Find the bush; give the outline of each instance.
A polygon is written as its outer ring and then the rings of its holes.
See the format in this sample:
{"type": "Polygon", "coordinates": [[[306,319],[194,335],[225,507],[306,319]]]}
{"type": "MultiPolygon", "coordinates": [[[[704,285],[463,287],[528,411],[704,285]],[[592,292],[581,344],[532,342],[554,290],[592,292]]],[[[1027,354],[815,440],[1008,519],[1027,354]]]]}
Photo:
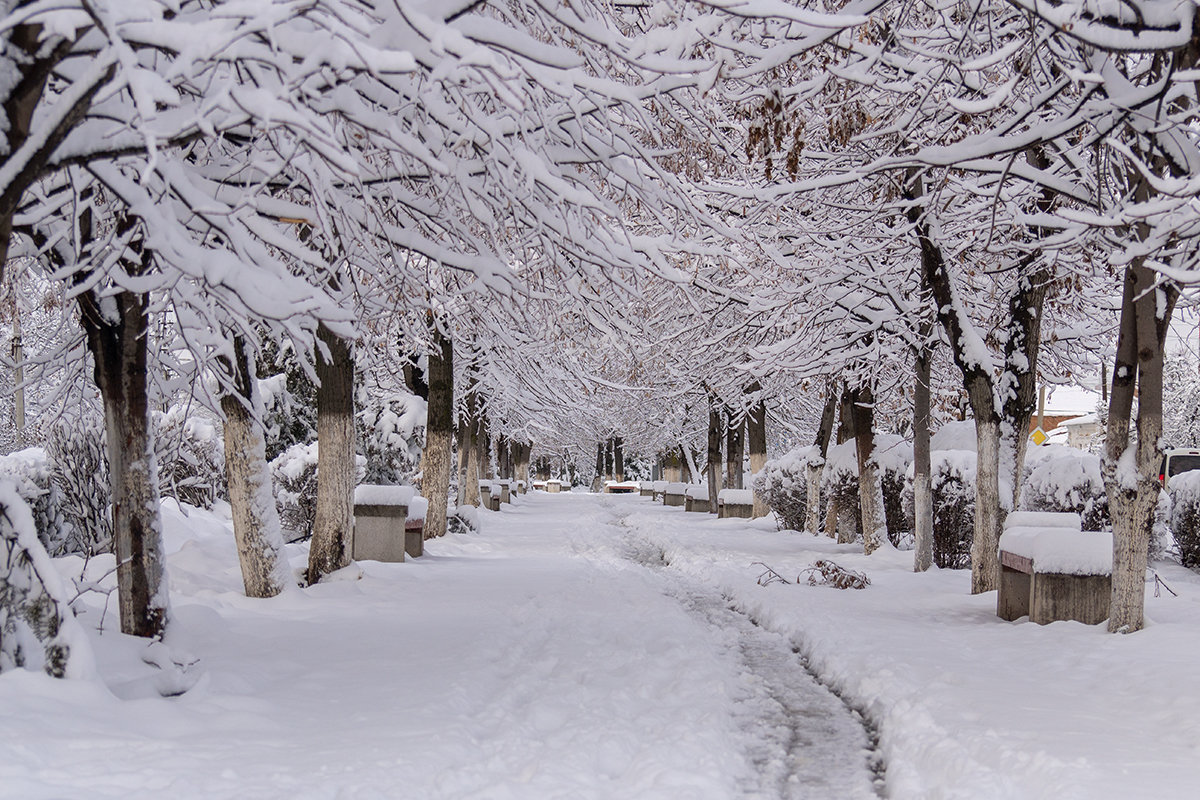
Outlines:
{"type": "Polygon", "coordinates": [[[861,533],[861,511],[859,497],[859,486],[856,444],[852,439],[829,448],[822,478],[822,491],[823,507],[827,509],[831,503],[835,503],[838,511],[837,520],[838,540],[842,542],[854,541],[861,533]]]}
{"type": "Polygon", "coordinates": [[[778,459],[768,461],[763,470],[755,479],[754,488],[777,515],[780,529],[801,531],[805,529],[807,510],[807,466],[812,463],[819,467],[823,463],[816,448],[809,446],[795,449],[778,459]]]}
{"type": "Polygon", "coordinates": [[[900,547],[903,542],[911,541],[913,524],[911,515],[905,505],[906,493],[910,479],[908,474],[912,461],[912,444],[902,437],[892,434],[876,433],[874,461],[878,464],[883,500],[883,509],[888,538],[894,546],[900,547]]]}
{"type": "Polygon", "coordinates": [[[310,538],[315,517],[318,449],[317,442],[306,444],[294,444],[270,462],[275,490],[277,507],[285,540],[290,543],[310,538]]]}
{"type": "Polygon", "coordinates": [[[154,443],[159,475],[160,494],[200,508],[211,509],[216,499],[227,497],[224,463],[223,443],[217,420],[201,412],[189,414],[186,405],[173,405],[166,413],[154,413],[155,434],[154,443]]]}
{"type": "Polygon", "coordinates": [[[1081,515],[1083,530],[1103,530],[1111,527],[1107,497],[1101,474],[1099,456],[1064,447],[1040,458],[1031,452],[1031,461],[1022,488],[1021,509],[1032,511],[1070,512],[1081,515]]]}
{"type": "Polygon", "coordinates": [[[111,551],[112,541],[111,496],[103,416],[97,408],[76,408],[51,422],[48,433],[46,449],[66,531],[63,551],[87,556],[111,551]]]}
{"type": "Polygon", "coordinates": [[[1181,563],[1188,568],[1200,567],[1200,471],[1192,471],[1179,474],[1171,478],[1169,483],[1170,505],[1169,527],[1178,547],[1181,563]]]}
{"type": "Polygon", "coordinates": [[[975,517],[976,453],[968,451],[947,450],[932,452],[931,457],[931,480],[933,515],[933,562],[940,568],[958,569],[969,567],[975,517]]]}
{"type": "Polygon", "coordinates": [[[0,458],[0,476],[13,482],[18,495],[29,507],[39,540],[49,554],[56,557],[70,552],[69,535],[71,528],[63,515],[58,489],[53,478],[53,470],[45,450],[41,448],[28,448],[0,458]]]}
{"type": "Polygon", "coordinates": [[[361,409],[357,415],[358,438],[366,460],[365,482],[389,485],[413,485],[419,471],[426,426],[426,401],[414,395],[407,395],[392,399],[380,400],[363,392],[361,409]]]}

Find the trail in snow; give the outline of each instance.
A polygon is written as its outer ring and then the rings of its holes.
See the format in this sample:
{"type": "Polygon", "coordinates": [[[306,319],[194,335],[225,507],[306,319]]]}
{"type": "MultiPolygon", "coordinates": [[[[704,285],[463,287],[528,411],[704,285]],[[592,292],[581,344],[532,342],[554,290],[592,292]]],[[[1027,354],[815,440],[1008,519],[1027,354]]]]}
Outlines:
{"type": "MultiPolygon", "coordinates": [[[[747,797],[767,797],[794,800],[817,798],[872,798],[882,795],[884,767],[878,753],[875,731],[860,715],[819,682],[795,647],[784,637],[760,627],[716,589],[671,573],[666,555],[625,523],[630,509],[619,506],[624,500],[607,499],[600,504],[616,517],[613,522],[622,532],[623,555],[662,574],[666,592],[703,623],[732,634],[744,669],[745,696],[739,704],[738,721],[747,734],[747,756],[753,765],[754,783],[747,787],[747,797]]],[[[663,508],[664,523],[686,525],[687,519],[663,508]]]]}

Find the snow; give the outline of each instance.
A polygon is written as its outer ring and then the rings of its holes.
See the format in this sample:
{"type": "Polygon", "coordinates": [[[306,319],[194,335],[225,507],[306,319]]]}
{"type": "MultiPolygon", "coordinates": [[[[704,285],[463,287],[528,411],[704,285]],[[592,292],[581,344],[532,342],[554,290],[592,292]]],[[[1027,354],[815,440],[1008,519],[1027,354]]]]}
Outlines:
{"type": "Polygon", "coordinates": [[[686,488],[685,493],[686,497],[696,500],[702,500],[707,501],[709,498],[709,491],[707,486],[690,486],[686,488]]]}
{"type": "Polygon", "coordinates": [[[940,450],[977,451],[977,443],[974,420],[970,420],[949,422],[945,424],[935,433],[930,437],[930,449],[934,451],[940,450]]]}
{"type": "MultiPolygon", "coordinates": [[[[96,655],[97,679],[65,681],[21,669],[0,674],[5,733],[0,739],[0,799],[159,797],[188,800],[232,798],[605,798],[703,800],[789,796],[858,800],[875,796],[853,717],[781,682],[802,679],[807,666],[877,728],[884,766],[882,793],[889,798],[1016,798],[1040,800],[1192,796],[1200,726],[1200,695],[1179,689],[1200,656],[1200,576],[1168,563],[1154,565],[1178,596],[1146,594],[1148,628],[1128,636],[1109,636],[1102,625],[1009,623],[995,617],[995,594],[971,595],[968,571],[912,572],[911,554],[886,548],[871,556],[827,538],[775,530],[773,520],[717,520],[664,507],[639,495],[534,494],[479,533],[426,541],[426,556],[397,564],[363,563],[324,582],[267,600],[245,598],[226,512],[174,507],[163,518],[174,615],[164,648],[115,633],[115,597],[90,591],[79,599],[80,621],[96,655]],[[757,585],[764,561],[791,581],[819,557],[867,574],[872,585],[855,593],[799,583],[757,585]],[[190,668],[195,684],[178,698],[160,697],[164,674],[190,668]]],[[[111,555],[87,563],[88,578],[111,587],[111,555]]],[[[66,578],[85,568],[81,558],[54,561],[66,578]]],[[[306,547],[287,545],[291,567],[304,568],[306,547]]]]}
{"type": "Polygon", "coordinates": [[[1111,532],[1082,532],[1061,527],[1009,527],[1000,537],[1000,549],[1032,560],[1034,572],[1079,575],[1111,575],[1113,542],[1111,532]]]}
{"type": "Polygon", "coordinates": [[[723,503],[737,505],[753,505],[753,490],[745,489],[722,489],[718,494],[718,501],[723,503]]]}
{"type": "Polygon", "coordinates": [[[654,481],[652,485],[653,491],[661,493],[666,492],[669,483],[663,479],[659,481],[654,481]]]}
{"type": "Polygon", "coordinates": [[[423,520],[427,518],[429,503],[428,499],[418,495],[414,495],[408,504],[407,519],[414,520],[423,520]]]}
{"type": "Polygon", "coordinates": [[[1081,518],[1079,514],[1060,512],[1015,511],[1008,514],[1005,520],[1005,528],[1060,528],[1077,531],[1081,531],[1081,518]]]}
{"type": "Polygon", "coordinates": [[[354,498],[354,504],[369,505],[409,506],[415,494],[414,488],[410,486],[394,486],[374,484],[364,484],[355,487],[354,498]]]}
{"type": "Polygon", "coordinates": [[[664,491],[668,494],[677,495],[684,495],[690,484],[679,482],[672,482],[667,484],[664,491]]]}

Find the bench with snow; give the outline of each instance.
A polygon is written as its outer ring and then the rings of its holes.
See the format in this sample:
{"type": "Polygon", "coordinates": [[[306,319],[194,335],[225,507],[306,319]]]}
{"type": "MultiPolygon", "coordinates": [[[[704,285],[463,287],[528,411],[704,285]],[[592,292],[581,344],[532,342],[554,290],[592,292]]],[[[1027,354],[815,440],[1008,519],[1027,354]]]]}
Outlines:
{"type": "Polygon", "coordinates": [[[605,483],[604,493],[635,493],[639,491],[639,484],[634,481],[610,481],[605,483]]]}
{"type": "Polygon", "coordinates": [[[501,495],[502,491],[499,483],[491,481],[484,481],[480,483],[480,506],[485,509],[496,511],[500,511],[501,495]]]}
{"type": "Polygon", "coordinates": [[[515,488],[517,493],[522,495],[527,493],[527,485],[526,481],[522,480],[518,480],[515,484],[515,488]]]}
{"type": "Polygon", "coordinates": [[[718,518],[742,518],[749,519],[753,517],[753,491],[748,489],[723,489],[718,494],[717,506],[718,518]]]}
{"type": "MultiPolygon", "coordinates": [[[[372,560],[384,562],[403,562],[408,545],[408,521],[410,505],[417,506],[415,491],[412,487],[366,484],[355,487],[354,510],[355,520],[350,543],[351,557],[355,560],[372,560]]],[[[419,541],[421,532],[419,528],[416,535],[419,541]]],[[[425,513],[421,513],[422,525],[425,513]]]]}
{"type": "Polygon", "coordinates": [[[655,498],[654,483],[652,482],[646,482],[644,481],[639,484],[639,495],[642,497],[648,497],[655,498]]]}
{"type": "Polygon", "coordinates": [[[655,481],[651,484],[652,496],[655,501],[659,501],[663,500],[669,483],[663,479],[658,481],[655,481]]]}
{"type": "Polygon", "coordinates": [[[663,494],[664,505],[672,507],[685,507],[686,499],[687,484],[681,483],[668,483],[665,488],[663,494]]]}
{"type": "Polygon", "coordinates": [[[545,486],[545,491],[549,493],[558,493],[562,491],[562,483],[558,480],[547,480],[545,486]]]}
{"type": "Polygon", "coordinates": [[[536,480],[532,482],[532,488],[535,490],[546,490],[546,481],[536,480]]]}
{"type": "Polygon", "coordinates": [[[1000,542],[1001,575],[997,603],[997,616],[1010,621],[1027,615],[1032,622],[1043,625],[1055,621],[1072,620],[1091,625],[1108,619],[1111,587],[1112,533],[1082,531],[1079,515],[1071,513],[1036,512],[1014,512],[1008,515],[1000,542]]]}
{"type": "Polygon", "coordinates": [[[414,559],[423,556],[423,530],[429,504],[427,499],[419,495],[414,495],[409,504],[405,526],[405,555],[414,559]]]}
{"type": "Polygon", "coordinates": [[[499,498],[501,503],[512,503],[513,483],[511,480],[506,479],[495,482],[500,486],[499,498]]]}
{"type": "Polygon", "coordinates": [[[701,512],[708,513],[710,510],[709,491],[707,486],[689,486],[685,493],[685,511],[692,512],[701,512]]]}

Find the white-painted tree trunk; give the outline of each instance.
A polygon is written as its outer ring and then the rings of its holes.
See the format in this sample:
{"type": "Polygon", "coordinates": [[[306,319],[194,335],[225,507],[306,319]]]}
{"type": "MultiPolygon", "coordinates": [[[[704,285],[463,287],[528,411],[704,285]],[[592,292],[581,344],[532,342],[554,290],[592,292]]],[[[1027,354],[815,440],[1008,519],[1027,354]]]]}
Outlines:
{"type": "Polygon", "coordinates": [[[422,534],[426,539],[443,536],[447,531],[449,495],[454,429],[453,342],[438,330],[435,322],[431,319],[432,335],[432,349],[427,358],[428,407],[426,430],[426,442],[422,457],[421,491],[428,501],[428,508],[422,534]]]}
{"type": "Polygon", "coordinates": [[[261,424],[263,410],[254,368],[244,342],[240,337],[234,337],[233,362],[228,364],[231,373],[232,389],[221,396],[220,405],[225,417],[224,434],[225,469],[235,538],[245,591],[248,597],[266,598],[278,595],[292,581],[284,555],[284,541],[274,495],[272,477],[265,453],[265,441],[261,424]]]}
{"type": "Polygon", "coordinates": [[[320,324],[318,328],[318,338],[328,350],[328,354],[317,348],[316,371],[319,382],[317,390],[318,482],[313,534],[310,546],[308,577],[309,583],[316,583],[324,576],[348,565],[350,560],[350,543],[354,525],[353,499],[356,480],[354,411],[353,395],[354,365],[351,344],[320,324]]]}
{"type": "Polygon", "coordinates": [[[972,593],[980,593],[999,589],[999,566],[998,543],[1002,521],[999,460],[1000,426],[995,419],[985,420],[977,417],[975,421],[978,447],[975,526],[971,552],[972,564],[972,593]]]}

